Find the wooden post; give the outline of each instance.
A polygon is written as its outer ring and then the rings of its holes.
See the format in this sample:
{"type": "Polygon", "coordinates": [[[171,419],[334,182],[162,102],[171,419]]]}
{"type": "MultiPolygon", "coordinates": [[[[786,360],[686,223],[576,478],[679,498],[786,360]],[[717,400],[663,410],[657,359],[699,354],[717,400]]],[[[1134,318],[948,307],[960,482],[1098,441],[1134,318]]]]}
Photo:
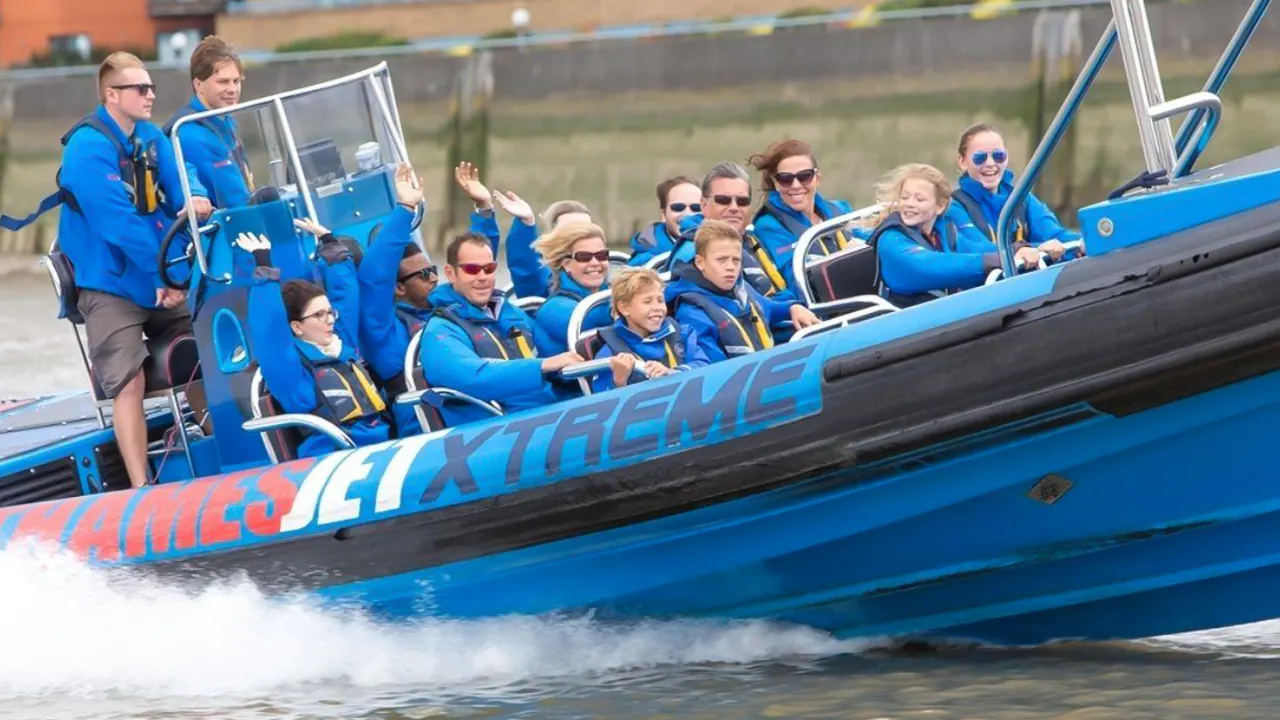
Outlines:
{"type": "Polygon", "coordinates": [[[444,246],[449,233],[465,227],[472,208],[472,202],[453,179],[454,169],[460,162],[467,161],[480,168],[485,183],[491,184],[491,170],[489,159],[490,109],[494,86],[491,52],[483,51],[466,59],[456,78],[451,110],[446,168],[446,195],[436,241],[437,249],[444,246]]]}
{"type": "MultiPolygon", "coordinates": [[[[1044,135],[1081,69],[1084,56],[1079,9],[1065,12],[1043,11],[1037,16],[1033,30],[1033,88],[1034,98],[1029,126],[1031,130],[1029,156],[1044,135]]],[[[1073,123],[1067,130],[1048,168],[1037,183],[1036,194],[1056,211],[1065,224],[1075,222],[1077,125],[1073,123]]]]}

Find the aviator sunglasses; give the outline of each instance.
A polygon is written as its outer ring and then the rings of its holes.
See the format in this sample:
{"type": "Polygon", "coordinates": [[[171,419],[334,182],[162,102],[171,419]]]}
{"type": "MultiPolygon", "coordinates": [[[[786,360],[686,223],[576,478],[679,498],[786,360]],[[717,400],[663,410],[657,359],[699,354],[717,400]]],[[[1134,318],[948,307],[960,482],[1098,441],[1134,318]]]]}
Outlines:
{"type": "Polygon", "coordinates": [[[775,182],[782,187],[791,187],[797,179],[802,185],[807,186],[816,178],[817,168],[810,168],[794,173],[789,173],[783,172],[774,174],[775,182]]]}
{"type": "Polygon", "coordinates": [[[1003,150],[996,150],[989,153],[986,151],[979,151],[972,154],[971,159],[976,166],[980,166],[985,165],[989,156],[997,164],[1004,164],[1008,159],[1007,151],[1003,150]]]}
{"type": "Polygon", "coordinates": [[[608,262],[610,255],[609,250],[605,249],[598,251],[576,251],[571,255],[572,259],[580,263],[587,263],[594,259],[601,262],[608,262]]]}
{"type": "Polygon", "coordinates": [[[668,209],[676,213],[682,213],[687,209],[694,213],[702,212],[700,203],[691,203],[689,204],[676,202],[668,204],[668,209]]]}

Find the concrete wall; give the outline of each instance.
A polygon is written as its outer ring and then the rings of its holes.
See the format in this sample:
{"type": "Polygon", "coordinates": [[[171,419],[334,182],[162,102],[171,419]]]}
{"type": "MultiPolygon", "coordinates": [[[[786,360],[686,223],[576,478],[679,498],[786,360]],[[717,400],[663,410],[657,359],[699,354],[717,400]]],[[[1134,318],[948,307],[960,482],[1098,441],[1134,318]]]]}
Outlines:
{"type": "MultiPolygon", "coordinates": [[[[1034,14],[982,21],[963,18],[902,21],[864,29],[814,27],[780,30],[765,36],[738,34],[679,37],[640,42],[618,41],[582,43],[556,48],[493,51],[496,94],[504,99],[540,99],[559,95],[600,96],[637,91],[710,89],[862,77],[905,77],[957,72],[1012,73],[1028,77],[1027,64],[1031,55],[1034,14]]],[[[1161,63],[1167,66],[1184,59],[1214,57],[1221,53],[1248,5],[1248,0],[1206,0],[1190,4],[1175,3],[1152,6],[1152,25],[1161,63]]],[[[72,120],[92,108],[96,100],[93,76],[25,80],[16,90],[16,121],[72,120]]],[[[398,99],[402,103],[439,101],[448,97],[463,58],[422,54],[389,56],[398,99]]],[[[319,82],[372,65],[381,58],[373,57],[276,63],[247,69],[246,98],[266,95],[319,82]]],[[[164,117],[187,99],[190,84],[184,71],[158,70],[152,73],[160,88],[156,116],[164,117]]],[[[1271,13],[1256,34],[1249,54],[1280,51],[1280,14],[1271,13]]],[[[1082,10],[1085,44],[1091,47],[1109,19],[1108,9],[1082,10]]],[[[1119,67],[1118,52],[1111,65],[1119,67]]]]}

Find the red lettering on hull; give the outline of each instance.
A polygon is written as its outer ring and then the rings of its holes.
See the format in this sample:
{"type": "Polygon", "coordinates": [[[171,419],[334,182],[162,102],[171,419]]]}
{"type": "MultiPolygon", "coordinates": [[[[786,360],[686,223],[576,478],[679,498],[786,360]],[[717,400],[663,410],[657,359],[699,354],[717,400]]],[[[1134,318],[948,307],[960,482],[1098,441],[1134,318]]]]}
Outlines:
{"type": "Polygon", "coordinates": [[[91,560],[95,559],[106,562],[120,559],[122,527],[125,509],[135,494],[124,492],[113,492],[102,495],[94,496],[88,499],[88,506],[72,527],[67,544],[68,549],[81,556],[91,560]]]}
{"type": "Polygon", "coordinates": [[[315,465],[315,461],[311,460],[304,463],[297,462],[282,466],[277,465],[269,468],[256,479],[257,491],[268,499],[249,503],[245,508],[244,517],[244,524],[247,530],[256,537],[275,535],[280,532],[281,520],[290,511],[298,493],[298,484],[287,478],[291,474],[296,474],[301,478],[315,465]]]}

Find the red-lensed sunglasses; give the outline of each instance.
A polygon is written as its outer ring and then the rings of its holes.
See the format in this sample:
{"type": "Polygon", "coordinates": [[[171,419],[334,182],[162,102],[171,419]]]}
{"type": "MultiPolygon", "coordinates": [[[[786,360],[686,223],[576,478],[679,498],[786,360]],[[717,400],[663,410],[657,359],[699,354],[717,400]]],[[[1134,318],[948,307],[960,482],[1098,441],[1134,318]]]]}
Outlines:
{"type": "Polygon", "coordinates": [[[484,263],[486,264],[474,263],[463,263],[456,266],[468,275],[477,275],[481,274],[490,275],[495,273],[498,266],[496,262],[484,263]]]}

